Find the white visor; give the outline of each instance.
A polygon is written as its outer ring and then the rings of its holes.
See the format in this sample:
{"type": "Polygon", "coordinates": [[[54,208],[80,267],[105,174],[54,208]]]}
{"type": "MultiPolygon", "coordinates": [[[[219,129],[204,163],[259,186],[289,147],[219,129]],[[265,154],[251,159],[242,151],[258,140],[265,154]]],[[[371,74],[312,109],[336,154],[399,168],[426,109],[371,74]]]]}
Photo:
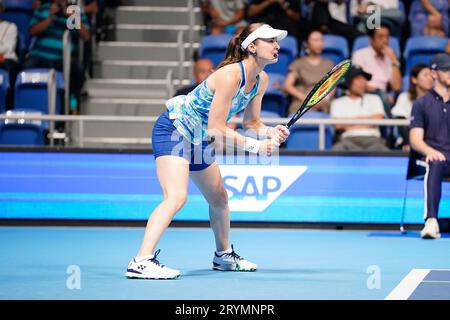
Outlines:
{"type": "Polygon", "coordinates": [[[270,26],[271,25],[265,24],[264,24],[251,33],[242,43],[241,46],[243,50],[247,49],[248,45],[254,41],[259,38],[266,39],[270,39],[275,38],[279,41],[283,39],[287,36],[287,31],[285,30],[275,29],[270,26]]]}

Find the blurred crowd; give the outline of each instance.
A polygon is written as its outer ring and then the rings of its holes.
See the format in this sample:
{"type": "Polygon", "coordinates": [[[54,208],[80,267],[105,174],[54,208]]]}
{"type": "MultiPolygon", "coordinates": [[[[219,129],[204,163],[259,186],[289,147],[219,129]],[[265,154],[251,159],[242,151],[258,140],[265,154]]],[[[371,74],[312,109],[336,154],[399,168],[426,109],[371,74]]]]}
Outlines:
{"type": "MultiPolygon", "coordinates": [[[[351,58],[355,67],[341,86],[311,111],[308,117],[322,117],[366,119],[402,118],[409,119],[413,102],[427,93],[432,87],[433,82],[429,65],[421,63],[406,67],[403,53],[408,39],[415,36],[438,37],[447,38],[446,52],[450,52],[449,29],[450,0],[415,0],[411,1],[389,0],[199,0],[207,35],[237,34],[248,24],[254,22],[265,22],[276,28],[288,30],[289,36],[295,40],[298,54],[290,62],[277,86],[286,99],[286,110],[279,110],[279,116],[288,116],[296,110],[311,89],[337,62],[323,56],[326,35],[334,35],[344,38],[348,47],[353,48],[358,38],[366,35],[368,39],[366,45],[356,50],[350,50],[347,58],[351,58]],[[374,15],[379,14],[380,20],[374,19],[374,15]]],[[[9,75],[10,83],[14,83],[19,71],[26,68],[48,68],[63,69],[62,35],[67,30],[68,6],[82,2],[75,0],[31,0],[33,12],[31,20],[23,33],[22,26],[0,19],[0,68],[6,70],[9,75]]],[[[72,36],[72,54],[70,96],[70,114],[78,114],[83,85],[87,75],[92,75],[91,41],[94,35],[101,40],[104,34],[105,7],[120,5],[120,0],[84,0],[81,13],[81,26],[70,31],[72,36]],[[85,47],[80,58],[79,43],[84,43],[85,47]]],[[[378,150],[399,149],[408,150],[408,132],[406,127],[391,128],[362,125],[343,125],[334,127],[333,148],[337,150],[378,150]]],[[[178,90],[177,94],[185,94],[208,76],[218,64],[196,54],[192,86],[178,90]]],[[[14,104],[11,87],[6,104],[11,108],[14,104]]],[[[5,0],[0,0],[0,14],[8,10],[5,0]]]]}
{"type": "MultiPolygon", "coordinates": [[[[280,87],[288,102],[287,110],[279,110],[279,115],[288,116],[294,112],[303,101],[310,90],[337,62],[323,57],[325,43],[324,36],[335,35],[345,38],[348,48],[353,48],[357,39],[364,36],[369,37],[366,46],[350,52],[349,57],[355,66],[338,90],[330,95],[311,111],[309,117],[325,117],[353,119],[374,119],[397,118],[409,119],[414,101],[423,96],[432,88],[433,81],[428,64],[420,63],[406,67],[402,49],[409,38],[420,36],[449,38],[449,16],[450,0],[417,0],[409,1],[387,0],[248,0],[202,0],[201,6],[208,35],[229,34],[239,34],[246,25],[253,22],[265,22],[276,28],[288,30],[289,35],[296,39],[299,55],[289,64],[280,87]],[[378,12],[379,21],[374,18],[378,12]]],[[[398,149],[409,150],[407,127],[390,128],[365,125],[339,125],[334,128],[333,150],[381,150],[398,149]]],[[[446,52],[450,53],[450,43],[447,39],[446,52]]],[[[201,64],[205,65],[205,57],[201,57],[201,64]]]]}

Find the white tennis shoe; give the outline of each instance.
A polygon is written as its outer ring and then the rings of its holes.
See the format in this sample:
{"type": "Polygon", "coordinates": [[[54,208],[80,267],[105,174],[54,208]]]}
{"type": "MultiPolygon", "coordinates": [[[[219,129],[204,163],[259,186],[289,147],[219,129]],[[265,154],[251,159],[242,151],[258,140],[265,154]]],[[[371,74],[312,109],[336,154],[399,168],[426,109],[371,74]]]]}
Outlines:
{"type": "Polygon", "coordinates": [[[438,222],[436,218],[428,218],[425,223],[425,225],[421,232],[421,237],[425,239],[436,239],[441,237],[439,226],[438,222]]]}
{"type": "Polygon", "coordinates": [[[154,255],[149,256],[145,259],[138,262],[134,257],[129,264],[125,276],[129,278],[148,279],[174,279],[178,278],[181,274],[181,272],[177,270],[169,268],[166,266],[161,264],[157,259],[157,257],[160,252],[159,248],[154,255]]]}
{"type": "Polygon", "coordinates": [[[257,265],[245,259],[237,254],[234,250],[233,245],[231,245],[231,253],[224,253],[218,256],[217,252],[214,253],[213,264],[213,270],[224,271],[247,271],[249,272],[256,271],[257,265]]]}

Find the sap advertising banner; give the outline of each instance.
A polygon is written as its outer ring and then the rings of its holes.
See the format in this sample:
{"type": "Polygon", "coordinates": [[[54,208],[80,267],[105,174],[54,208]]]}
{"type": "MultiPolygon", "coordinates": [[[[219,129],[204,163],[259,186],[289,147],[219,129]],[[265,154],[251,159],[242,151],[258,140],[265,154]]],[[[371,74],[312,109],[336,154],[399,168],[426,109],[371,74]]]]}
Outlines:
{"type": "Polygon", "coordinates": [[[229,205],[231,211],[263,212],[273,202],[296,180],[307,170],[307,166],[275,166],[253,165],[220,165],[221,172],[229,197],[229,205]]]}
{"type": "MultiPolygon", "coordinates": [[[[229,197],[232,221],[289,222],[342,223],[399,223],[402,213],[405,192],[407,157],[309,156],[279,156],[278,165],[260,164],[251,164],[242,157],[222,161],[220,167],[229,197]]],[[[1,152],[0,157],[0,219],[94,219],[117,220],[147,220],[152,211],[162,199],[162,193],[157,179],[153,154],[141,154],[1,152]]],[[[175,220],[208,221],[208,205],[194,184],[190,181],[188,200],[184,208],[175,216],[175,220]]],[[[405,223],[423,223],[423,181],[409,181],[405,211],[405,223]]],[[[450,183],[444,183],[440,211],[440,217],[450,217],[450,183]]]]}

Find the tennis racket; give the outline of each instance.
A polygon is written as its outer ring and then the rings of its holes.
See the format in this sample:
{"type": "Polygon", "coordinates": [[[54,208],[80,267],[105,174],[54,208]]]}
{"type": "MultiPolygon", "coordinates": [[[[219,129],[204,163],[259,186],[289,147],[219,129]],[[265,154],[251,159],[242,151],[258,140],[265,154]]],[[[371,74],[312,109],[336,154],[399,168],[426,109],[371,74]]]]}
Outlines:
{"type": "Polygon", "coordinates": [[[338,84],[339,82],[346,74],[350,69],[352,65],[351,60],[346,59],[348,60],[344,60],[331,69],[313,88],[308,94],[304,101],[301,105],[297,111],[286,125],[287,128],[289,128],[309,110],[313,107],[329,94],[338,84]]]}

